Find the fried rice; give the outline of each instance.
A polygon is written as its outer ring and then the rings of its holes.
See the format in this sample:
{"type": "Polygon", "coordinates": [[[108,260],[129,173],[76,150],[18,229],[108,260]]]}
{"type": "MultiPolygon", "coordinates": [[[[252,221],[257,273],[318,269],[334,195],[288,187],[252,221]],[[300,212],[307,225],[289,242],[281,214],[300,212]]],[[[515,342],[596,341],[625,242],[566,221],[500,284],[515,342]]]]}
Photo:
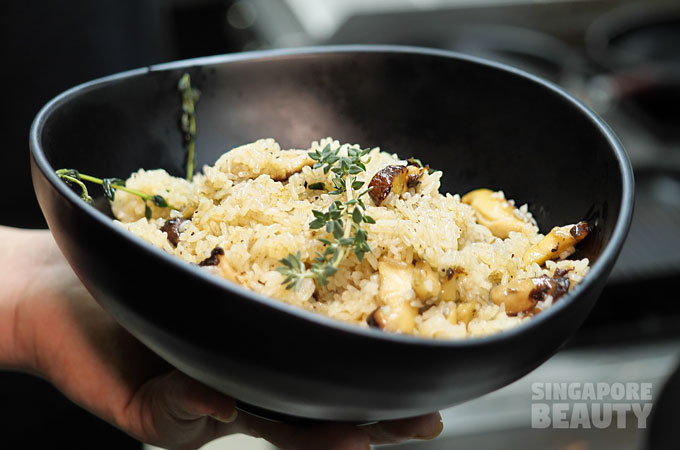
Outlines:
{"type": "MultiPolygon", "coordinates": [[[[138,170],[126,182],[126,186],[145,192],[163,195],[169,204],[181,206],[180,211],[151,205],[151,219],[145,217],[145,203],[139,197],[118,191],[112,204],[112,211],[120,225],[151,244],[183,260],[256,292],[304,309],[363,327],[376,326],[376,311],[382,311],[385,316],[395,315],[395,305],[404,305],[408,314],[406,327],[389,330],[436,338],[464,338],[486,335],[517,326],[537,312],[549,308],[554,299],[552,295],[543,296],[535,307],[525,312],[509,313],[505,304],[491,301],[491,289],[519,280],[564,278],[572,290],[589,271],[588,259],[567,259],[573,248],[540,263],[527,263],[522,257],[543,239],[527,205],[516,206],[509,200],[515,215],[522,225],[504,237],[497,237],[481,218],[478,210],[464,202],[459,194],[440,193],[441,171],[423,171],[416,185],[399,194],[390,194],[379,205],[367,198],[365,212],[376,222],[363,224],[371,250],[361,259],[349,252],[325,286],[309,277],[303,280],[298,289],[286,288],[284,276],[279,270],[282,258],[299,253],[302,262],[308,267],[326,245],[318,239],[329,236],[325,229],[310,229],[314,211],[326,211],[338,197],[325,190],[308,189],[310,185],[321,183],[330,186],[332,173],[325,173],[321,167],[315,168],[307,152],[282,150],[274,139],[263,139],[226,152],[211,166],[207,166],[189,182],[160,170],[138,170]],[[167,225],[173,218],[177,228],[171,231],[167,225]]],[[[410,164],[398,156],[374,148],[369,152],[365,171],[355,176],[367,185],[382,168],[410,164]]],[[[312,143],[309,152],[329,147],[344,156],[351,146],[328,138],[312,143]]],[[[494,197],[506,202],[504,193],[498,191],[494,197]]]]}

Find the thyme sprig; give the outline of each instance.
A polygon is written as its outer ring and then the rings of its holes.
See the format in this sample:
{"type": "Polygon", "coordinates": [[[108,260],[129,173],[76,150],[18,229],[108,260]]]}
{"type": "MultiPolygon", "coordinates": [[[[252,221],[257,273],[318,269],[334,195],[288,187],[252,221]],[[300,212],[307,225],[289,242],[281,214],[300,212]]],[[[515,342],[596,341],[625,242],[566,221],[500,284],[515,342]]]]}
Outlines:
{"type": "Polygon", "coordinates": [[[89,204],[94,204],[94,199],[90,196],[84,181],[90,182],[101,185],[103,189],[105,197],[110,201],[114,201],[116,190],[120,190],[139,197],[144,201],[145,207],[145,216],[148,220],[152,217],[151,204],[161,208],[180,209],[168,203],[165,198],[160,195],[149,194],[125,186],[125,181],[118,178],[100,178],[84,174],[74,169],[60,169],[55,172],[57,176],[68,183],[74,184],[80,188],[81,192],[81,198],[89,204]]]}
{"type": "MultiPolygon", "coordinates": [[[[326,211],[312,210],[314,218],[309,225],[311,230],[324,229],[329,234],[329,238],[319,238],[325,248],[323,252],[319,252],[308,269],[301,259],[301,253],[291,254],[280,260],[282,265],[276,269],[285,277],[283,283],[287,289],[299,290],[305,278],[315,279],[320,286],[328,283],[328,278],[335,274],[340,264],[351,250],[361,262],[364,255],[372,250],[367,241],[367,231],[361,227],[363,223],[374,224],[375,220],[366,213],[366,207],[362,199],[372,188],[362,189],[366,183],[357,179],[356,175],[366,171],[366,162],[363,158],[369,153],[370,149],[363,149],[356,147],[347,147],[347,157],[339,154],[340,148],[332,149],[329,143],[321,150],[310,151],[309,156],[316,161],[313,168],[323,168],[324,174],[333,173],[331,180],[333,190],[329,191],[330,195],[343,196],[345,200],[334,200],[326,211]]],[[[326,190],[326,182],[309,184],[308,190],[326,190]]]]}
{"type": "Polygon", "coordinates": [[[200,96],[200,91],[194,87],[192,89],[190,75],[185,72],[178,82],[178,89],[181,93],[182,109],[182,113],[180,123],[181,129],[184,134],[184,138],[187,149],[186,178],[190,183],[192,181],[195,169],[195,149],[196,129],[195,104],[198,100],[200,96]]]}
{"type": "Polygon", "coordinates": [[[410,157],[407,161],[410,165],[413,165],[423,169],[427,170],[429,175],[432,175],[436,170],[429,167],[431,166],[427,165],[424,165],[420,159],[414,157],[410,157]]]}

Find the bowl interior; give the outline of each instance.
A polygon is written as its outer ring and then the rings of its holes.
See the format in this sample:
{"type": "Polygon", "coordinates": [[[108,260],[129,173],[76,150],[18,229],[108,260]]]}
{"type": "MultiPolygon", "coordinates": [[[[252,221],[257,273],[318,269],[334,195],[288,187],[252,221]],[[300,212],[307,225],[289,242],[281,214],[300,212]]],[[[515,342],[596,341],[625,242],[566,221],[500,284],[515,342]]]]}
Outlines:
{"type": "MultiPolygon", "coordinates": [[[[291,55],[187,68],[203,95],[197,105],[198,138],[196,143],[199,166],[212,163],[227,149],[265,137],[274,137],[284,147],[307,148],[311,141],[327,136],[364,146],[379,146],[386,151],[420,158],[432,167],[444,170],[442,192],[463,193],[478,187],[501,189],[520,204],[528,203],[544,233],[554,226],[586,219],[597,220],[618,212],[622,191],[619,163],[610,149],[611,143],[576,104],[568,104],[560,93],[518,74],[467,60],[452,60],[419,54],[339,52],[318,57],[291,55]]],[[[179,128],[179,97],[175,86],[185,68],[144,73],[95,85],[73,95],[44,126],[42,143],[46,157],[54,168],[73,167],[88,173],[124,178],[139,168],[164,168],[174,175],[182,175],[185,153],[179,128]]],[[[593,236],[579,249],[584,256],[596,261],[616,221],[603,219],[593,236]]]]}

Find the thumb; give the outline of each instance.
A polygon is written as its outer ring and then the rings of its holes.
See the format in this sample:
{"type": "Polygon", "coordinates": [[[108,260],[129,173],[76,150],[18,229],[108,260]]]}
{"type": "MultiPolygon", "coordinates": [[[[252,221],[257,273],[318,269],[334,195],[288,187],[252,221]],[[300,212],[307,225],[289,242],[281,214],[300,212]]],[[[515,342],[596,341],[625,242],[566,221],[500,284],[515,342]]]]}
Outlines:
{"type": "Polygon", "coordinates": [[[142,427],[142,440],[163,447],[175,449],[192,449],[197,448],[210,441],[228,433],[228,423],[233,423],[237,416],[234,399],[206,386],[176,370],[150,380],[141,388],[137,395],[139,404],[142,427]]]}
{"type": "Polygon", "coordinates": [[[178,371],[174,370],[160,381],[157,387],[159,395],[159,408],[171,417],[181,421],[188,421],[200,419],[208,416],[225,423],[231,423],[236,419],[237,413],[233,399],[199,382],[178,371]]]}

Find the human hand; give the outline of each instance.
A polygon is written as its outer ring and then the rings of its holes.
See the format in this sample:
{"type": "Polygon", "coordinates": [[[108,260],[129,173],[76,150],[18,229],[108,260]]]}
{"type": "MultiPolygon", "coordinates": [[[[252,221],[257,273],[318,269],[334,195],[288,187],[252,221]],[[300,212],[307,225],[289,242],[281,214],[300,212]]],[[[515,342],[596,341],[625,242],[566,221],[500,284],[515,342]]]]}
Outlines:
{"type": "Polygon", "coordinates": [[[325,423],[310,425],[294,425],[267,421],[236,410],[234,400],[194,380],[169,366],[118,325],[91,297],[67,264],[48,231],[26,231],[0,227],[0,273],[4,274],[0,289],[0,365],[33,372],[46,378],[75,402],[141,441],[172,449],[193,449],[221,436],[240,433],[263,438],[284,450],[325,449],[368,449],[370,444],[393,443],[412,438],[432,439],[442,431],[441,417],[436,413],[416,418],[382,422],[362,427],[341,423],[325,423]]]}

